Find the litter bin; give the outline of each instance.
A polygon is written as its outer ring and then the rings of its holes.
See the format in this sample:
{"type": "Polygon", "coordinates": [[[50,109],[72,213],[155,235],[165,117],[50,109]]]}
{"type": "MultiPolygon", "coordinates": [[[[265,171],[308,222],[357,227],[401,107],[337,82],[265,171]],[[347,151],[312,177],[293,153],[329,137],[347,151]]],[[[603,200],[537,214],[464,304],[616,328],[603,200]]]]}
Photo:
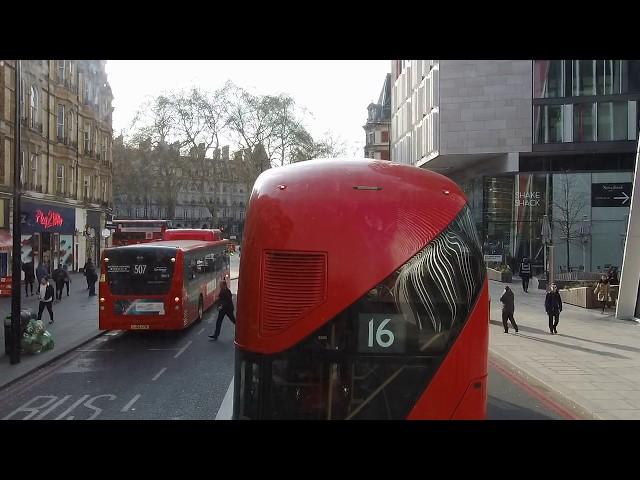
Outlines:
{"type": "Polygon", "coordinates": [[[4,334],[5,350],[5,354],[10,355],[11,351],[11,313],[5,317],[4,322],[4,334]]]}

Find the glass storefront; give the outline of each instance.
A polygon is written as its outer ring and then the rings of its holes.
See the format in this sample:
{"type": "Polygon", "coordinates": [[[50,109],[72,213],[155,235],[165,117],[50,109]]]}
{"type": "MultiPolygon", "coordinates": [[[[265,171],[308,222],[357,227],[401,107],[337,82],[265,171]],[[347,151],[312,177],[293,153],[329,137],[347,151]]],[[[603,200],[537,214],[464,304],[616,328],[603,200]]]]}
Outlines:
{"type": "Polygon", "coordinates": [[[535,275],[544,271],[546,255],[541,236],[543,217],[548,214],[552,229],[552,240],[555,247],[555,262],[557,271],[603,271],[613,265],[621,269],[629,208],[624,196],[629,193],[633,174],[629,172],[600,172],[596,173],[540,173],[494,176],[487,176],[482,179],[482,211],[479,207],[479,178],[461,185],[468,198],[474,219],[482,219],[477,229],[481,233],[484,255],[502,255],[502,263],[509,265],[514,272],[518,271],[520,261],[525,256],[531,259],[535,275]],[[599,191],[604,191],[607,198],[598,200],[599,191]]]}

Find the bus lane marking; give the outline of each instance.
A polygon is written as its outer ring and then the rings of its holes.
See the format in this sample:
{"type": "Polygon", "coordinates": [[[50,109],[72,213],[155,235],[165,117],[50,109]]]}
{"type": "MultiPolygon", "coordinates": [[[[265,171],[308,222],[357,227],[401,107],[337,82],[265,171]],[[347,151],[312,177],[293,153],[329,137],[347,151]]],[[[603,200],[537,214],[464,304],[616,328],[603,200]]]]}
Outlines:
{"type": "Polygon", "coordinates": [[[174,358],[178,358],[192,343],[192,341],[189,341],[174,357],[174,358]]]}
{"type": "Polygon", "coordinates": [[[163,367],[152,379],[152,381],[156,381],[167,369],[167,367],[163,367]]]}
{"type": "Polygon", "coordinates": [[[65,395],[62,399],[58,401],[51,406],[35,417],[35,420],[40,420],[42,419],[56,408],[64,403],[67,399],[71,398],[71,395],[65,395]]]}
{"type": "Polygon", "coordinates": [[[28,413],[22,420],[28,420],[39,413],[42,409],[46,408],[57,400],[59,398],[57,396],[49,395],[44,395],[40,396],[36,396],[3,418],[3,420],[7,420],[17,414],[21,412],[28,413]],[[48,399],[44,404],[37,407],[31,405],[41,399],[48,399]]]}
{"type": "Polygon", "coordinates": [[[197,336],[198,335],[202,334],[205,330],[205,328],[202,328],[201,330],[197,332],[197,336]]]}
{"type": "MultiPolygon", "coordinates": [[[[64,418],[68,415],[77,407],[88,398],[91,396],[89,395],[85,395],[75,402],[68,408],[54,419],[55,420],[60,420],[64,418]]],[[[66,419],[71,420],[69,419],[74,419],[73,415],[66,418],[66,419]]]]}
{"type": "Polygon", "coordinates": [[[121,412],[126,412],[130,410],[133,405],[141,396],[141,394],[137,394],[122,408],[121,412]]]}
{"type": "Polygon", "coordinates": [[[99,395],[91,398],[91,399],[84,403],[84,406],[90,409],[94,410],[95,413],[90,416],[87,420],[92,420],[98,417],[102,413],[103,409],[96,406],[91,403],[100,398],[106,397],[110,400],[114,400],[117,398],[116,395],[108,394],[103,395],[99,395]]]}

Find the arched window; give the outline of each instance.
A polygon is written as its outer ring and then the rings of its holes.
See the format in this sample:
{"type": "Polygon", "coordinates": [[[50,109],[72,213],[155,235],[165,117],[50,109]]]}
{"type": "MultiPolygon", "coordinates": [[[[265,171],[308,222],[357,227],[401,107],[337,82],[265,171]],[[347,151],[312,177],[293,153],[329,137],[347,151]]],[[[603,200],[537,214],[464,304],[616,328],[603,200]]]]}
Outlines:
{"type": "Polygon", "coordinates": [[[39,97],[37,87],[32,84],[30,94],[30,106],[31,126],[35,128],[38,123],[39,115],[38,116],[39,108],[39,97]]]}

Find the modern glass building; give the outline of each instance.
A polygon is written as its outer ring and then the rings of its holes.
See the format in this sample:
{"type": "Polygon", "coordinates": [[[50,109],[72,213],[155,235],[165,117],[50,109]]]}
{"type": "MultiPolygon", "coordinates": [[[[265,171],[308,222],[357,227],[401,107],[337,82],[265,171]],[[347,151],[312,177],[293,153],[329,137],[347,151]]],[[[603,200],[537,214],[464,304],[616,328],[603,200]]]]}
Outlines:
{"type": "Polygon", "coordinates": [[[532,258],[536,272],[544,269],[544,251],[541,236],[544,214],[550,219],[558,269],[597,271],[622,264],[640,118],[638,104],[640,97],[640,60],[561,60],[471,61],[392,61],[392,160],[438,171],[456,180],[466,192],[484,243],[485,254],[502,256],[503,262],[515,266],[524,255],[532,258]]]}

